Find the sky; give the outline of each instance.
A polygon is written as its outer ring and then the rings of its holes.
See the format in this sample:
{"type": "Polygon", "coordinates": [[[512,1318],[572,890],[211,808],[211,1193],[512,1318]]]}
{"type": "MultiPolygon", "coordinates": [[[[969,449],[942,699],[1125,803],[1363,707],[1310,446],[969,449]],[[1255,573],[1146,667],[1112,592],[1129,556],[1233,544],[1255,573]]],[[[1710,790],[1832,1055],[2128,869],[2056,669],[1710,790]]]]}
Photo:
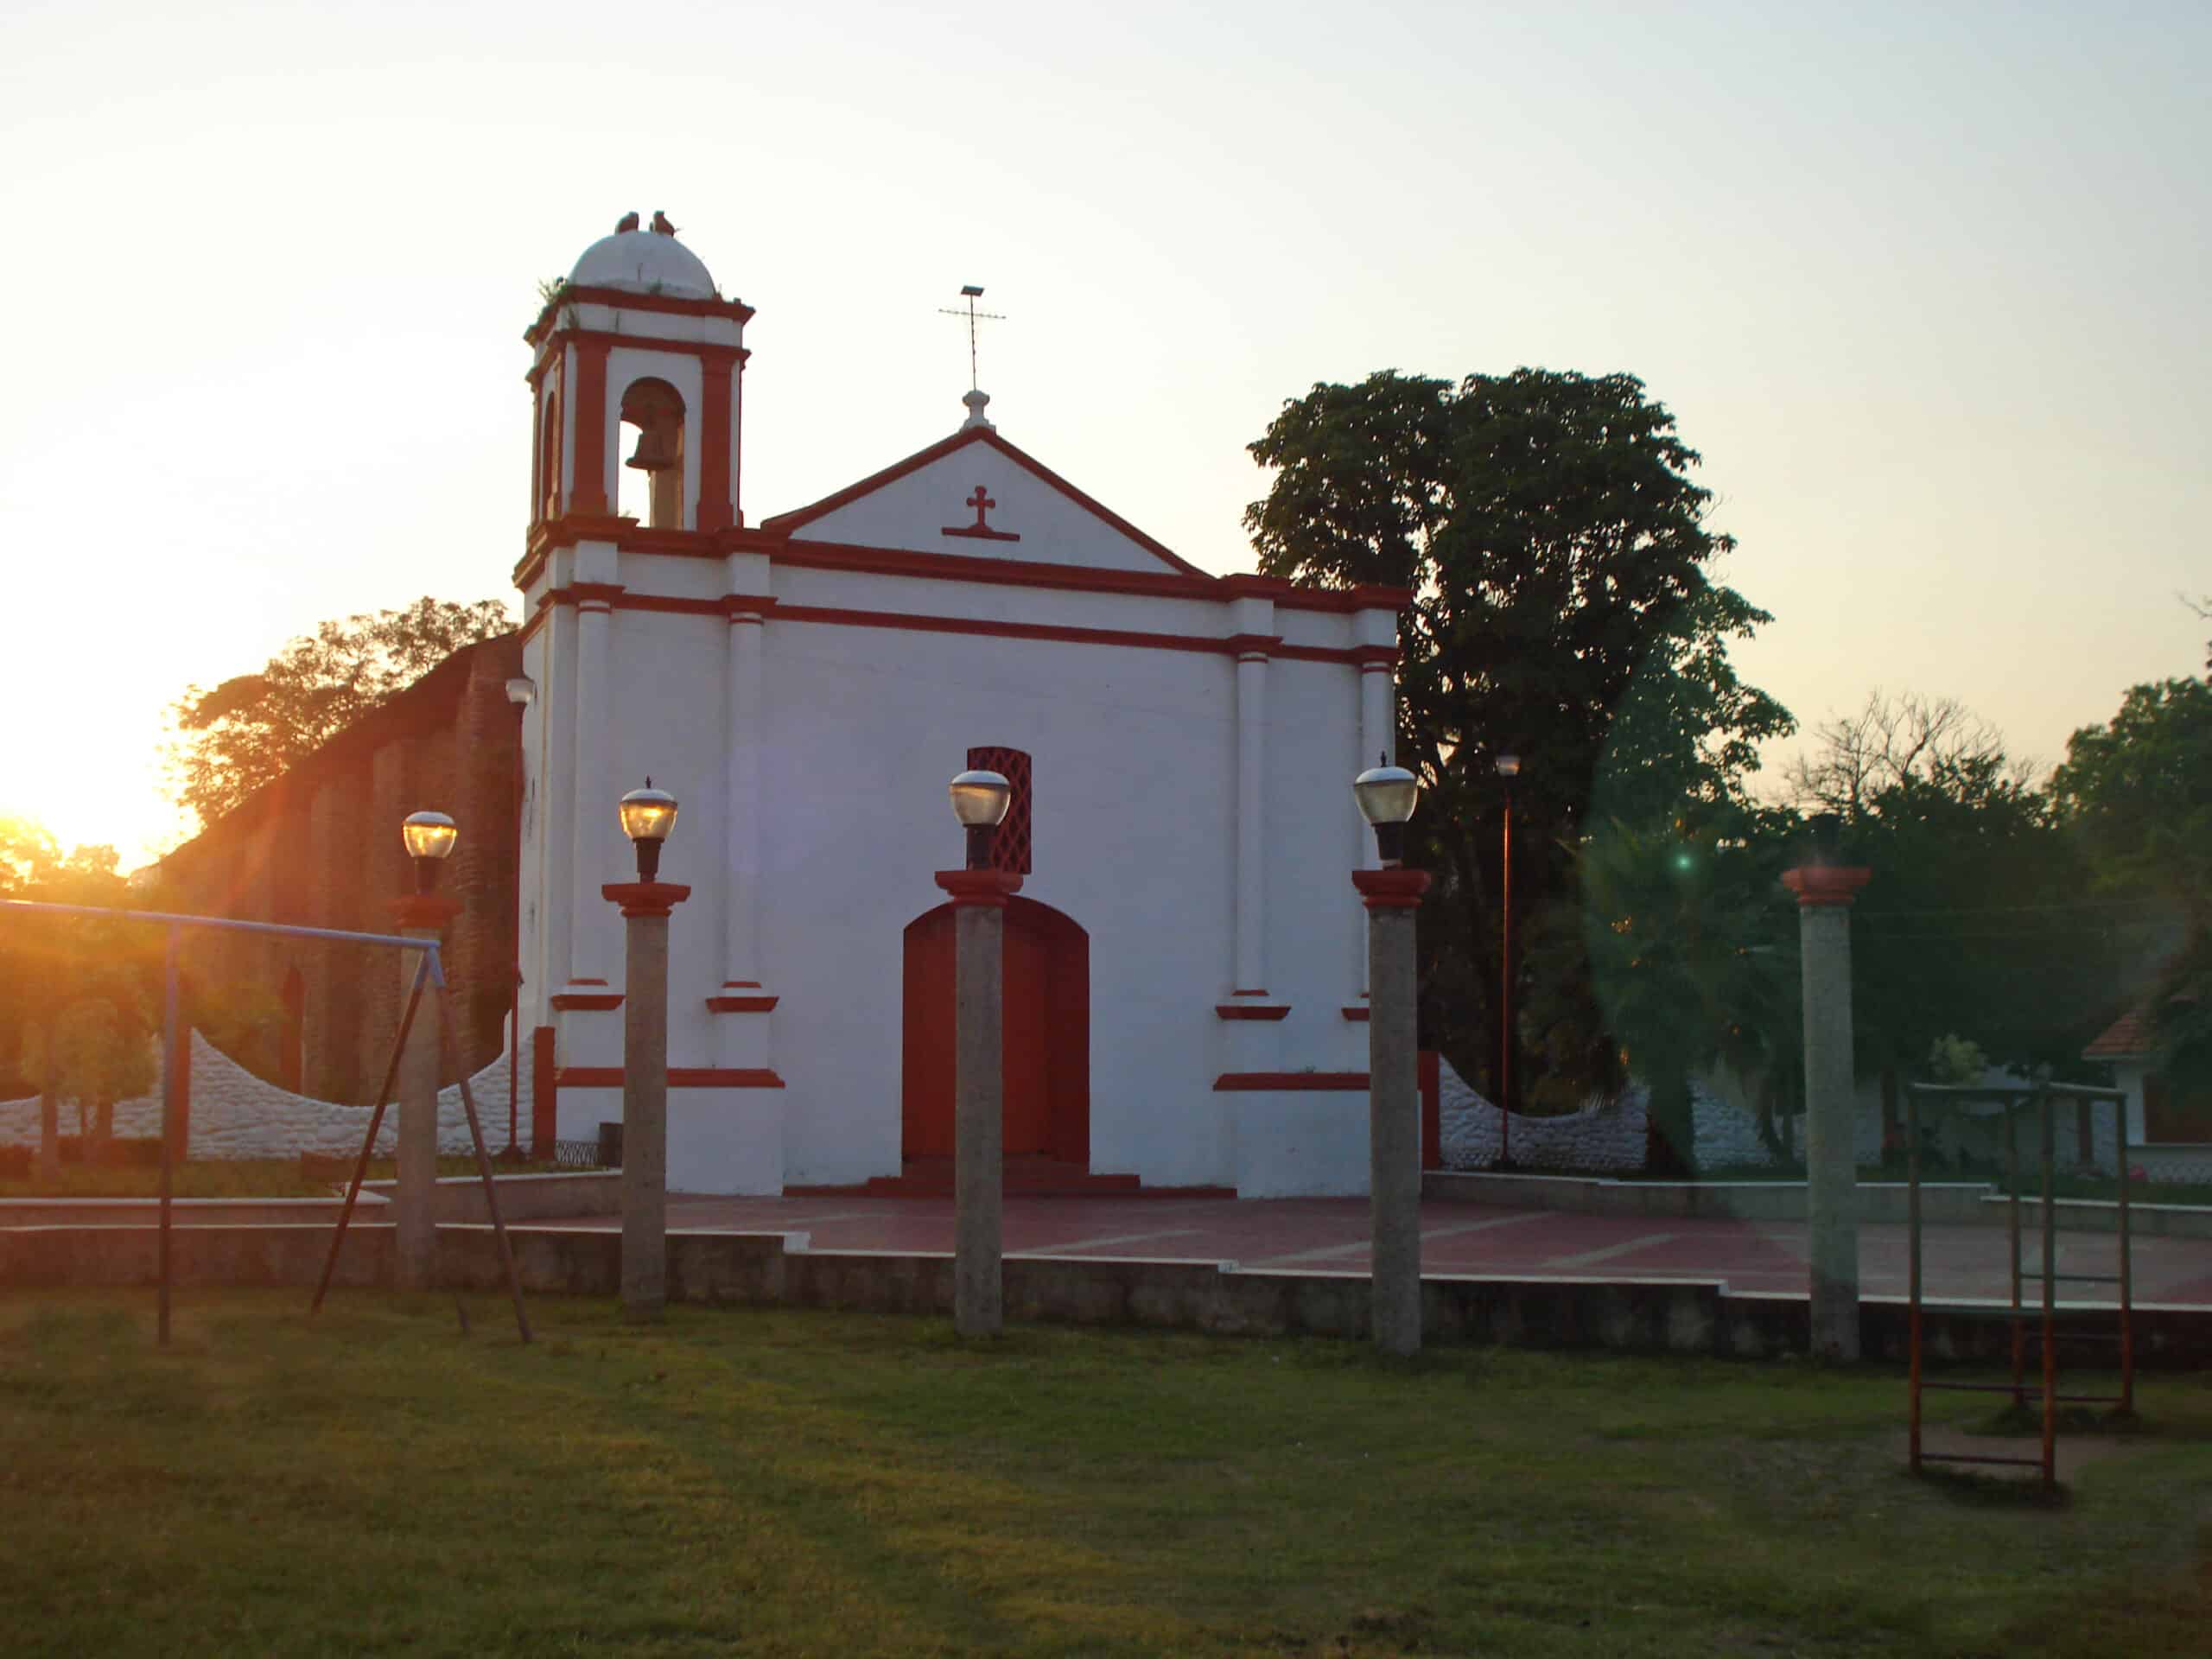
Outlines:
{"type": "Polygon", "coordinates": [[[814,499],[953,430],[969,370],[958,288],[986,286],[981,378],[1003,435],[1206,569],[1251,568],[1239,515],[1267,483],[1245,451],[1287,398],[1373,372],[1631,371],[1675,413],[1737,550],[1718,574],[1776,618],[1734,658],[1811,728],[1882,690],[1958,698],[2046,766],[2138,681],[2202,671],[2209,625],[2179,595],[2212,593],[2212,6],[1401,3],[1054,6],[813,3],[219,5],[11,0],[0,12],[0,810],[41,817],[63,842],[115,842],[129,868],[188,831],[162,795],[166,709],[184,689],[250,671],[321,619],[439,597],[508,596],[528,511],[527,348],[537,290],[626,212],[664,209],[728,293],[749,302],[743,505],[749,522],[814,499]]]}

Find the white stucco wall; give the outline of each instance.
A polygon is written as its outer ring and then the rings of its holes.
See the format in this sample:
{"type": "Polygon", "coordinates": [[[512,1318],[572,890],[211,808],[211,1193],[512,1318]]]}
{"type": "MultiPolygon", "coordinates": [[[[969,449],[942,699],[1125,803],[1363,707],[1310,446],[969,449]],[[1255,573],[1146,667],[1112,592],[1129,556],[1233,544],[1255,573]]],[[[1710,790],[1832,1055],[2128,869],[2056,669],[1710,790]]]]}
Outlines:
{"type": "MultiPolygon", "coordinates": [[[[542,692],[527,723],[522,953],[535,1022],[556,1025],[563,1069],[620,1067],[621,1012],[550,1006],[554,993],[622,979],[622,921],[597,886],[630,874],[612,803],[649,775],[683,803],[661,874],[694,889],[670,925],[670,1064],[677,1070],[774,1071],[784,1087],[679,1086],[671,1091],[671,1180],[688,1191],[746,1192],[858,1182],[900,1169],[904,929],[944,901],[931,876],[963,859],[944,785],[977,744],[1020,748],[1033,761],[1033,866],[1022,896],[1064,912],[1088,934],[1090,991],[1090,1166],[1164,1185],[1236,1185],[1255,1143],[1221,1073],[1364,1070],[1366,1031],[1341,1014],[1360,994],[1363,914],[1348,879],[1365,845],[1348,784],[1366,757],[1361,676],[1351,649],[1388,643],[1390,613],[1302,612],[1188,579],[993,448],[976,444],[810,526],[807,536],[972,556],[980,553],[1166,578],[1182,591],[1117,591],[818,567],[747,547],[724,559],[677,557],[590,542],[553,550],[531,595],[611,581],[624,593],[603,620],[556,604],[527,648],[542,692]],[[1239,753],[1260,757],[1257,955],[1279,1021],[1222,1020],[1236,976],[1239,753]],[[1240,702],[1234,637],[1255,633],[1344,655],[1334,661],[1276,656],[1262,666],[1265,697],[1240,702]],[[938,537],[977,480],[1001,501],[992,520],[1023,529],[1020,544],[938,537]],[[778,1001],[772,1014],[715,1014],[705,1004],[729,980],[758,979],[778,1001]],[[607,637],[603,738],[580,710],[594,626],[607,637]],[[750,707],[734,690],[741,632],[758,643],[762,695],[750,707]],[[724,593],[772,597],[765,624],[733,626],[718,611],[724,593]],[[730,801],[739,758],[757,769],[758,836],[730,801]],[[733,912],[756,912],[754,960],[740,961],[733,912]]],[[[1269,1166],[1286,1190],[1363,1190],[1364,1164],[1332,1104],[1300,1102],[1318,1126],[1269,1166]]],[[[561,1134],[587,1136],[620,1096],[600,1086],[562,1088],[561,1134]]]]}

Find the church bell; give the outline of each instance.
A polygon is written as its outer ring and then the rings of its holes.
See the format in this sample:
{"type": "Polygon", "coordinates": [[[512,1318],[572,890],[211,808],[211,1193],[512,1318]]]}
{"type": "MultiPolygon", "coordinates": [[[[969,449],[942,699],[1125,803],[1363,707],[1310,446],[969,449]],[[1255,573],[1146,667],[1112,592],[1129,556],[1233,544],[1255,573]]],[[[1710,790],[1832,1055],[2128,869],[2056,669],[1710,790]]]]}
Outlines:
{"type": "Polygon", "coordinates": [[[624,465],[649,473],[668,470],[675,465],[677,458],[668,435],[664,430],[653,428],[643,428],[634,451],[624,465]]]}

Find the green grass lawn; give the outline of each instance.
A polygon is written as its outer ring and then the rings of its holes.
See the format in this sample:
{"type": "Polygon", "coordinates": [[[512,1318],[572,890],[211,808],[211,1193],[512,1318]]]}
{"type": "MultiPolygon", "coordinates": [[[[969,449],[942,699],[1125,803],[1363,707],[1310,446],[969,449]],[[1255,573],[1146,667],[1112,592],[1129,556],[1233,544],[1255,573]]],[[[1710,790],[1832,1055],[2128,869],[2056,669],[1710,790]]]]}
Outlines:
{"type": "MultiPolygon", "coordinates": [[[[2059,1503],[1902,1471],[1903,1381],[1892,1372],[1458,1350],[1390,1365],[1358,1345],[1035,1328],[968,1347],[940,1321],[784,1311],[677,1308],[663,1329],[631,1331],[601,1302],[538,1300],[539,1343],[519,1346],[493,1298],[472,1299],[475,1336],[459,1334],[449,1300],[353,1294],[310,1323],[302,1294],[210,1294],[180,1299],[174,1348],[156,1351],[146,1294],[0,1294],[0,1648],[10,1655],[2203,1655],[2212,1591],[2212,1380],[2151,1378],[2140,1400],[2150,1431],[2085,1465],[2059,1503]]],[[[1960,1421],[1987,1408],[1951,1395],[1960,1421]]]]}
{"type": "MultiPolygon", "coordinates": [[[[173,1193],[179,1198],[243,1198],[328,1197],[346,1178],[341,1174],[327,1179],[302,1179],[300,1159],[202,1160],[182,1162],[175,1167],[173,1193]]],[[[63,1165],[54,1185],[43,1185],[33,1179],[0,1179],[0,1198],[152,1198],[159,1195],[158,1167],[63,1165]]],[[[441,1157],[440,1176],[474,1176],[478,1173],[472,1156],[441,1157]]],[[[495,1173],[502,1174],[550,1172],[551,1164],[494,1164],[495,1173]]],[[[394,1179],[397,1164],[389,1158],[371,1160],[369,1179],[394,1179]]]]}

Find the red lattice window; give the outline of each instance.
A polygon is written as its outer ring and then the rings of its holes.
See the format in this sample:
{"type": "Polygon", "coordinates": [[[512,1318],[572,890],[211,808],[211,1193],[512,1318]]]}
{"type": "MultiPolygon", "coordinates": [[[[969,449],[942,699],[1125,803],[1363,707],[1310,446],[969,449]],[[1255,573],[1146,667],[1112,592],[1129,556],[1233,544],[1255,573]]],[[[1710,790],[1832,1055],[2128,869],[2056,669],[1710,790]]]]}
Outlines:
{"type": "Polygon", "coordinates": [[[1007,778],[1011,788],[1008,811],[995,834],[990,868],[1026,876],[1032,870],[1032,775],[1030,754],[1016,749],[995,747],[979,747],[969,749],[967,764],[969,769],[995,771],[1007,778]]]}

